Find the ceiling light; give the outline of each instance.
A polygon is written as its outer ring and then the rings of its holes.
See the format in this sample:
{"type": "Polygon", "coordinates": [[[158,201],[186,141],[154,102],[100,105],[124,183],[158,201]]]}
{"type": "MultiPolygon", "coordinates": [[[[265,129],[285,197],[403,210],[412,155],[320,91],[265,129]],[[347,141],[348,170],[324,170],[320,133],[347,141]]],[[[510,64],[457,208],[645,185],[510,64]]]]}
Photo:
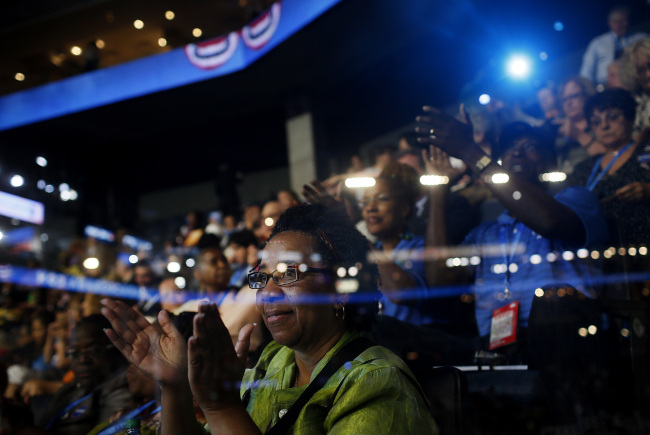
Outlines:
{"type": "Polygon", "coordinates": [[[193,36],[197,38],[201,36],[202,34],[202,30],[199,28],[194,28],[192,32],[193,36]]]}
{"type": "Polygon", "coordinates": [[[135,20],[133,23],[134,27],[137,29],[142,29],[144,26],[144,24],[142,20],[135,20]]]}
{"type": "Polygon", "coordinates": [[[82,49],[81,48],[77,46],[73,46],[70,50],[70,51],[73,55],[78,56],[82,53],[82,49]]]}
{"type": "Polygon", "coordinates": [[[15,74],[15,80],[20,81],[24,81],[25,79],[25,75],[22,73],[19,72],[15,74]]]}
{"type": "Polygon", "coordinates": [[[165,12],[165,18],[168,20],[173,20],[175,17],[175,13],[173,11],[169,10],[165,12]]]}

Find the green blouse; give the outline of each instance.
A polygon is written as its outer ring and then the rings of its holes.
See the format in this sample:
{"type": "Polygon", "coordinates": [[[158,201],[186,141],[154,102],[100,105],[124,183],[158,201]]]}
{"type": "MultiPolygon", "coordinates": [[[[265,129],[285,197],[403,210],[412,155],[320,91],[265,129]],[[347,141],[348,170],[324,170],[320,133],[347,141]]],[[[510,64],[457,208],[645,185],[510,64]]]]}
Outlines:
{"type": "MultiPolygon", "coordinates": [[[[389,350],[380,346],[373,346],[362,353],[355,359],[335,373],[320,391],[315,393],[301,411],[290,434],[315,434],[319,433],[336,434],[438,434],[438,429],[427,407],[421,388],[406,364],[389,350]]],[[[297,399],[307,386],[290,388],[294,378],[295,362],[293,350],[272,341],[264,350],[256,366],[245,373],[241,389],[242,396],[250,389],[247,411],[262,432],[266,432],[297,399]]],[[[348,331],[317,365],[312,374],[312,381],[337,351],[344,345],[359,335],[348,331]]]]}

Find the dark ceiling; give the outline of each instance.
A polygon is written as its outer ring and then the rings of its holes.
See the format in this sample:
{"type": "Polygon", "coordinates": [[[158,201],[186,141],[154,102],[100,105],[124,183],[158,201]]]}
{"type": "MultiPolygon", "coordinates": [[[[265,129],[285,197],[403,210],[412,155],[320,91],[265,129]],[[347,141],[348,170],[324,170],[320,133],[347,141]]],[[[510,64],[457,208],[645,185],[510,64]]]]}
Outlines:
{"type": "MultiPolygon", "coordinates": [[[[465,84],[492,70],[492,83],[503,78],[493,74],[502,53],[525,45],[538,52],[546,50],[557,62],[582,49],[593,36],[606,30],[606,15],[611,3],[577,0],[570,3],[557,1],[531,2],[465,0],[453,2],[410,0],[344,0],[245,70],[238,73],[6,131],[0,133],[3,165],[31,171],[36,154],[44,154],[51,163],[46,169],[53,182],[65,181],[83,186],[80,193],[88,204],[103,203],[108,189],[126,209],[134,206],[140,193],[215,179],[217,168],[224,162],[243,172],[285,166],[287,161],[284,124],[288,116],[310,109],[314,117],[317,149],[322,160],[350,152],[361,144],[411,121],[422,104],[448,105],[457,100],[465,84]],[[562,20],[566,28],[560,33],[552,29],[554,21],[562,20]]],[[[29,46],[48,39],[64,48],[73,34],[78,41],[101,37],[97,26],[74,26],[87,13],[105,17],[106,9],[134,11],[136,2],[142,11],[154,9],[161,27],[152,30],[150,41],[166,31],[162,10],[181,7],[158,1],[131,2],[127,1],[68,2],[65,11],[51,10],[28,21],[30,2],[20,3],[24,17],[7,23],[5,11],[0,49],[1,81],[7,78],[5,54],[21,50],[1,50],[22,39],[30,28],[29,46]],[[61,21],[70,32],[61,30],[39,33],[38,28],[52,29],[61,21]]],[[[240,7],[246,1],[185,1],[182,6],[196,15],[223,17],[210,27],[203,20],[209,38],[241,26],[254,11],[240,7]]],[[[137,33],[132,26],[132,18],[113,13],[123,30],[114,30],[115,41],[137,33]]],[[[644,1],[629,1],[645,20],[648,10],[644,1]]],[[[542,81],[553,75],[549,68],[559,63],[547,62],[547,70],[537,72],[542,81]]],[[[137,51],[123,53],[124,59],[139,56],[137,51]]],[[[194,24],[186,23],[177,27],[188,31],[194,24]]],[[[107,49],[115,43],[106,36],[107,49]]],[[[118,62],[119,52],[111,60],[118,62]]]]}

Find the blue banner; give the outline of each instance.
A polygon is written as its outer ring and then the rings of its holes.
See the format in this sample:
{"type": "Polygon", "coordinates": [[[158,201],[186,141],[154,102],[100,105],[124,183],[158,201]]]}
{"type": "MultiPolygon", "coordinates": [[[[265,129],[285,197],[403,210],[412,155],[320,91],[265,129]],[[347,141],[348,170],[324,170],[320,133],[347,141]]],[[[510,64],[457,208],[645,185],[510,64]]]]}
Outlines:
{"type": "Polygon", "coordinates": [[[277,2],[259,17],[238,31],[217,38],[175,49],[166,53],[111,67],[90,72],[28,90],[0,97],[0,131],[121,101],[205,80],[239,71],[247,67],[341,0],[306,1],[302,0],[283,0],[277,2]]]}

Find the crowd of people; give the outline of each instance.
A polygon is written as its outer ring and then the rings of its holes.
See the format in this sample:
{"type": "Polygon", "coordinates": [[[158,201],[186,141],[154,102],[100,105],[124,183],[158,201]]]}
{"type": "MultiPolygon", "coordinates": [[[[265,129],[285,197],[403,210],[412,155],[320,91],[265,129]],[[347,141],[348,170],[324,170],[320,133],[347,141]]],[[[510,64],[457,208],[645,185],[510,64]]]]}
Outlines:
{"type": "Polygon", "coordinates": [[[537,429],[567,433],[622,433],[633,423],[646,430],[649,392],[646,333],[650,284],[647,250],[650,236],[650,37],[628,33],[629,10],[616,6],[608,17],[611,32],[596,38],[586,50],[580,75],[570,75],[558,86],[545,86],[537,92],[540,116],[524,115],[493,102],[479,111],[461,104],[457,116],[428,105],[413,114],[419,127],[402,135],[398,143],[372,147],[367,166],[359,154],[350,159],[350,168],[324,180],[306,182],[300,195],[287,188],[264,204],[252,203],[231,214],[192,212],[161,255],[128,249],[119,243],[109,246],[93,239],[75,241],[61,256],[60,273],[116,282],[136,291],[120,299],[78,289],[35,288],[6,281],[2,290],[0,361],[5,369],[0,433],[45,434],[124,434],[126,419],[141,417],[144,433],[438,433],[426,392],[418,381],[423,366],[521,363],[540,373],[547,416],[537,429]],[[346,188],[346,180],[364,177],[374,180],[363,188],[346,188]],[[99,259],[99,267],[86,267],[82,261],[91,254],[99,259]]]}

